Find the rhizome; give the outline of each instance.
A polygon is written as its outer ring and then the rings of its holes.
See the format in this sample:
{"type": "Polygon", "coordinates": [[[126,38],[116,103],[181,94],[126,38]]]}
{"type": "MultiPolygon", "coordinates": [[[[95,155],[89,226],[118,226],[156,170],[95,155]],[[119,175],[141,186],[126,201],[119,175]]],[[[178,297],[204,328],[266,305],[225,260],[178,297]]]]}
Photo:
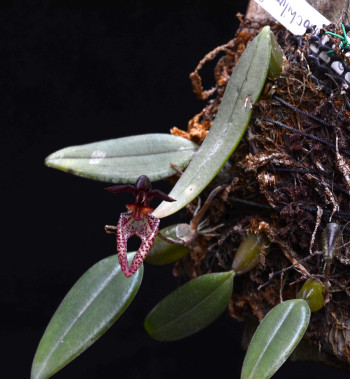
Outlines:
{"type": "MultiPolygon", "coordinates": [[[[282,74],[275,80],[267,79],[262,95],[253,110],[253,114],[246,132],[238,147],[219,174],[201,196],[187,207],[187,215],[190,221],[200,201],[204,202],[212,189],[222,184],[227,184],[227,188],[215,197],[205,215],[205,226],[191,246],[191,253],[175,265],[175,276],[191,278],[207,273],[230,270],[235,252],[248,232],[263,233],[270,242],[269,248],[261,249],[259,266],[248,273],[235,278],[230,314],[238,320],[246,320],[254,316],[260,321],[268,311],[283,300],[294,298],[306,279],[316,279],[330,288],[323,309],[313,313],[306,337],[318,350],[330,354],[346,364],[350,364],[350,252],[348,244],[350,240],[350,136],[349,87],[343,77],[335,74],[329,67],[335,59],[342,60],[347,64],[347,47],[330,52],[330,62],[326,65],[310,48],[311,42],[328,51],[337,38],[329,34],[330,43],[321,46],[320,37],[328,32],[340,35],[342,31],[341,25],[330,25],[315,37],[311,30],[298,39],[280,25],[268,23],[275,34],[285,56],[282,74]],[[329,222],[335,222],[342,226],[343,238],[333,258],[327,276],[322,251],[321,233],[329,222]]],[[[171,132],[201,143],[208,132],[219,107],[226,85],[239,58],[248,44],[266,23],[243,19],[240,15],[241,24],[234,39],[208,53],[190,76],[195,94],[207,103],[203,110],[189,121],[187,133],[175,127],[171,132]],[[209,61],[216,61],[214,72],[215,85],[211,90],[203,91],[200,69],[209,61]]]]}

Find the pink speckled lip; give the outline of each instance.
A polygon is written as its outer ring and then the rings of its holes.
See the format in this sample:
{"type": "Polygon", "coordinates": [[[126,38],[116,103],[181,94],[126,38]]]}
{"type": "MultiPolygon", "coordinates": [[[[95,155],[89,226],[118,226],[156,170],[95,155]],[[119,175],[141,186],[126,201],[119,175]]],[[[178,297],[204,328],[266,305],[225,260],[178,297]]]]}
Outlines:
{"type": "Polygon", "coordinates": [[[116,236],[117,240],[117,246],[118,256],[122,271],[126,277],[131,277],[140,267],[146,257],[159,229],[160,220],[152,215],[145,215],[142,219],[138,220],[135,219],[132,212],[126,212],[121,214],[117,226],[116,236]],[[137,235],[141,240],[141,244],[130,266],[128,265],[127,254],[127,241],[132,235],[137,235]]]}
{"type": "Polygon", "coordinates": [[[128,212],[121,214],[116,228],[117,246],[118,256],[121,268],[126,277],[131,277],[140,267],[148,253],[158,232],[160,220],[150,214],[154,210],[149,206],[152,198],[157,197],[165,201],[176,201],[160,190],[153,190],[149,178],[142,174],[137,180],[135,185],[129,184],[123,184],[105,188],[112,193],[130,192],[134,195],[135,203],[127,205],[128,212]],[[127,254],[127,240],[134,235],[138,236],[141,240],[141,244],[130,266],[128,265],[127,254]]]}

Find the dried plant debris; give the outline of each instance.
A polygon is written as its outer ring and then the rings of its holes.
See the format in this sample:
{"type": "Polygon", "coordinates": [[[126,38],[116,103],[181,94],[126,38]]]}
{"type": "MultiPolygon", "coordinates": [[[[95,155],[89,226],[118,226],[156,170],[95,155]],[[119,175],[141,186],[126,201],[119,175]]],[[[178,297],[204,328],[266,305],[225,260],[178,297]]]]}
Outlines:
{"type": "MultiPolygon", "coordinates": [[[[308,339],[323,352],[332,354],[345,364],[350,364],[350,225],[350,122],[348,106],[349,98],[344,81],[334,78],[310,52],[310,41],[315,43],[315,37],[309,32],[302,38],[297,39],[279,25],[270,26],[284,51],[285,61],[282,75],[276,80],[267,80],[262,96],[256,106],[246,134],[219,176],[201,196],[202,203],[214,185],[227,184],[227,189],[215,197],[205,215],[208,231],[220,225],[213,233],[200,233],[191,247],[191,253],[174,267],[175,276],[194,277],[210,272],[230,270],[235,252],[247,232],[264,233],[272,243],[268,251],[261,251],[261,263],[255,269],[235,279],[234,292],[229,313],[238,320],[246,320],[254,314],[260,321],[268,311],[282,300],[294,298],[306,279],[317,279],[329,289],[328,300],[323,309],[313,314],[307,334],[308,339]],[[341,224],[343,238],[337,247],[326,279],[325,262],[322,255],[322,231],[330,221],[341,224]]],[[[191,77],[196,95],[201,99],[208,99],[205,108],[189,122],[187,133],[173,127],[172,133],[186,137],[198,143],[204,140],[218,109],[228,80],[245,47],[264,25],[250,20],[242,20],[241,25],[234,39],[210,53],[202,60],[191,77]],[[216,84],[211,90],[204,90],[199,72],[206,61],[217,59],[214,75],[216,84]]],[[[192,218],[198,199],[187,207],[188,218],[192,218]]],[[[329,30],[339,32],[332,24],[329,30]]],[[[343,51],[334,51],[339,55],[343,51]]]]}

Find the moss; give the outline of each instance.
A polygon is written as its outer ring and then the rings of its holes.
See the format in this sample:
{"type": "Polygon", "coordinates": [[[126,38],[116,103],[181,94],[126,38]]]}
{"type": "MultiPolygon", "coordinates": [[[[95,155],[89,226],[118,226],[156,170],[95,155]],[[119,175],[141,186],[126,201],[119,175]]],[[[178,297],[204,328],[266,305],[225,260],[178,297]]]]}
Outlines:
{"type": "MultiPolygon", "coordinates": [[[[325,282],[325,272],[321,254],[316,253],[322,251],[322,231],[333,218],[343,227],[350,217],[349,201],[350,177],[350,119],[348,95],[342,86],[319,70],[310,71],[310,63],[307,59],[310,34],[299,41],[279,25],[270,25],[285,54],[284,70],[279,78],[267,81],[262,95],[254,110],[247,132],[229,162],[228,168],[213,185],[227,183],[227,190],[221,195],[214,199],[206,215],[208,229],[223,224],[219,233],[200,235],[191,246],[191,252],[174,267],[175,276],[193,277],[212,272],[230,270],[237,248],[248,233],[264,233],[271,242],[269,254],[260,254],[260,264],[246,274],[235,278],[235,288],[230,307],[230,314],[241,321],[255,315],[260,321],[268,311],[283,299],[295,298],[299,281],[309,278],[325,282]],[[295,108],[286,106],[281,99],[305,113],[296,112],[295,108]],[[294,127],[288,129],[280,124],[294,127]]],[[[172,133],[181,135],[199,143],[204,139],[217,112],[228,80],[245,47],[265,24],[244,19],[235,38],[206,55],[191,76],[195,94],[207,102],[203,110],[189,121],[188,130],[173,129],[172,133]],[[217,85],[211,90],[203,90],[200,70],[206,62],[214,59],[218,60],[213,74],[217,85]]],[[[350,277],[346,266],[349,262],[345,250],[337,248],[330,268],[329,279],[330,286],[329,301],[323,309],[313,315],[308,332],[308,339],[341,360],[350,363],[350,337],[349,333],[339,333],[341,324],[350,331],[350,277]]],[[[187,207],[189,222],[197,205],[195,201],[187,207]]],[[[349,230],[345,226],[344,243],[348,242],[349,230]]],[[[200,196],[205,199],[212,187],[200,196]]],[[[333,24],[328,30],[338,32],[333,24]]]]}

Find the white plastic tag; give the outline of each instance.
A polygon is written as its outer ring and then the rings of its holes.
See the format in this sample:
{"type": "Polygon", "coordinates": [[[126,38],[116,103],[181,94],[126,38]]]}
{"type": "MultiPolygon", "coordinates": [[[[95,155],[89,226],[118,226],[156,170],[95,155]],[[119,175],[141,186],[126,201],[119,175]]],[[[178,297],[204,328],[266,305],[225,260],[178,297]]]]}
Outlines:
{"type": "Polygon", "coordinates": [[[315,25],[319,30],[324,24],[328,25],[330,22],[315,9],[304,0],[254,0],[261,6],[292,33],[296,35],[303,35],[308,27],[315,25]]]}

